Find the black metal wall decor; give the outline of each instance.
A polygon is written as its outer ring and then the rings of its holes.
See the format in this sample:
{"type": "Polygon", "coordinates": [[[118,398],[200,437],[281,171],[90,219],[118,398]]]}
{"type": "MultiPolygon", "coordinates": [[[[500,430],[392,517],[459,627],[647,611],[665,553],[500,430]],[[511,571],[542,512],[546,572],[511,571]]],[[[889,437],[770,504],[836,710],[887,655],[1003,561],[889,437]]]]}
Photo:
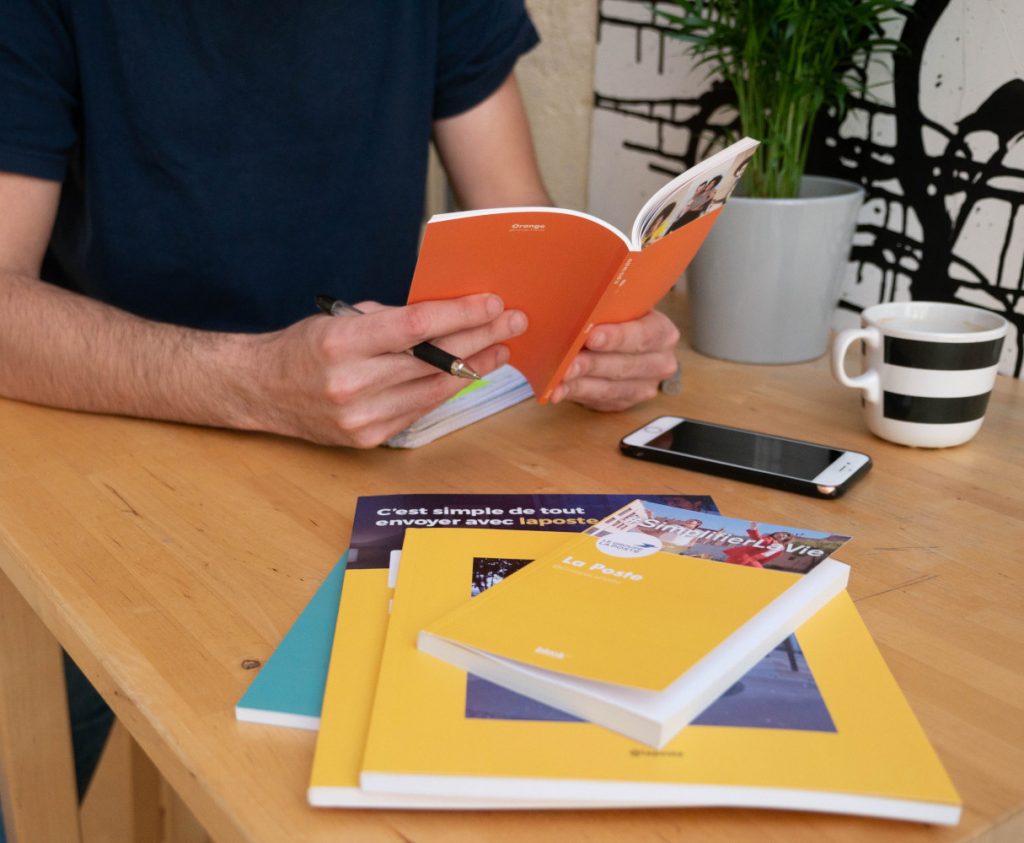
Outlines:
{"type": "MultiPolygon", "coordinates": [[[[1024,376],[1024,99],[1024,78],[1019,78],[1024,19],[1017,0],[921,0],[892,23],[892,33],[904,47],[892,56],[860,70],[870,82],[868,98],[851,98],[842,122],[830,113],[819,121],[808,171],[857,181],[867,190],[840,307],[853,312],[876,302],[909,299],[964,302],[997,312],[1012,323],[1000,370],[1018,377],[1024,376]],[[1004,55],[978,48],[988,41],[1005,45],[1004,55]]],[[[648,74],[680,73],[679,97],[644,98],[634,78],[637,97],[601,90],[599,71],[594,109],[618,113],[651,124],[643,142],[625,136],[621,142],[622,152],[643,156],[648,171],[674,175],[694,163],[737,126],[728,85],[707,78],[705,71],[665,60],[673,45],[669,27],[647,0],[603,0],[599,3],[598,64],[602,61],[602,40],[614,30],[620,50],[624,32],[631,34],[638,66],[642,61],[648,74]]]]}

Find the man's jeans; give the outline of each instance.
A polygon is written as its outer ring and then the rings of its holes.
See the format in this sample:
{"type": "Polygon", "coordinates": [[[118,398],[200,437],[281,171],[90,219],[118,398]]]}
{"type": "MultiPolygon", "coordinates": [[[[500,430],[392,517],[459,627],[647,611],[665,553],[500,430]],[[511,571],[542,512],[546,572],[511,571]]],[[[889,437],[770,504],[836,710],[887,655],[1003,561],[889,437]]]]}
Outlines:
{"type": "MultiPolygon", "coordinates": [[[[113,722],[113,713],[71,659],[64,653],[64,660],[67,691],[79,800],[84,795],[97,764],[113,722]]],[[[0,813],[0,843],[5,843],[6,838],[0,813]]],[[[17,770],[9,770],[8,774],[13,777],[17,775],[17,770]]]]}

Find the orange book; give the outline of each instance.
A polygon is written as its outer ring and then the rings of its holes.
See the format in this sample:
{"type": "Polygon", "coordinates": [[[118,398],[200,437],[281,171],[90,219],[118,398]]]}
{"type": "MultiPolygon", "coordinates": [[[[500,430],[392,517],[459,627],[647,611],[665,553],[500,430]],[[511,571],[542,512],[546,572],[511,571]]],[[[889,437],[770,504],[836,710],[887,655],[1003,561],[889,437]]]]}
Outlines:
{"type": "Polygon", "coordinates": [[[524,374],[542,404],[548,400],[595,324],[626,322],[644,316],[677,281],[705,239],[759,143],[747,137],[676,177],[653,195],[638,214],[629,237],[606,222],[585,213],[556,208],[529,207],[480,210],[433,216],[427,225],[408,299],[409,303],[450,298],[482,292],[499,293],[508,308],[522,309],[530,319],[527,333],[506,342],[511,352],[510,364],[524,374]]]}

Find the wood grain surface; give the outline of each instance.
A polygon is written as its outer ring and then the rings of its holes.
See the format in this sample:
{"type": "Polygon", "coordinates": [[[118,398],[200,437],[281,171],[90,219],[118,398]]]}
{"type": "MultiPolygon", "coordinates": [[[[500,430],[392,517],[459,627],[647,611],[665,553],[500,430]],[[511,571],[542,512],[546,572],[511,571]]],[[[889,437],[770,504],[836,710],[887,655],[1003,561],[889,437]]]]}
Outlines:
{"type": "Polygon", "coordinates": [[[913,450],[875,439],[863,426],[857,394],[832,382],[825,360],[780,368],[721,363],[683,349],[683,391],[622,414],[598,414],[573,406],[547,407],[528,402],[419,450],[354,452],[267,436],[68,412],[0,400],[0,568],[41,621],[84,669],[141,747],[216,841],[652,841],[683,840],[888,841],[1023,840],[1024,824],[1024,383],[1000,377],[982,432],[969,445],[938,451],[913,450]],[[235,722],[232,708],[254,675],[243,663],[266,660],[346,546],[357,495],[417,492],[635,492],[711,493],[725,515],[831,529],[854,536],[840,556],[853,567],[849,591],[965,801],[964,818],[956,829],[823,815],[741,810],[438,813],[313,810],[304,803],[314,734],[235,722]],[[688,416],[866,451],[876,463],[867,478],[836,502],[814,499],[622,457],[616,447],[622,436],[662,413],[688,416]]]}

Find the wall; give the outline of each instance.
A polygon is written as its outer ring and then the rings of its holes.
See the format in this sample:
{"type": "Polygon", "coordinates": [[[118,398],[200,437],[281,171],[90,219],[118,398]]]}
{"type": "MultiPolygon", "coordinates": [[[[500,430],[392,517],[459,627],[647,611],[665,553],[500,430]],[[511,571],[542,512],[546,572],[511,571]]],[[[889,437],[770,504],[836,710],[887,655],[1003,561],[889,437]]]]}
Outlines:
{"type": "MultiPolygon", "coordinates": [[[[527,111],[542,176],[556,205],[579,210],[587,209],[595,52],[595,37],[598,0],[527,0],[526,4],[542,42],[518,62],[516,73],[527,111]]],[[[425,217],[454,209],[440,161],[432,147],[428,175],[425,217]]]]}
{"type": "Polygon", "coordinates": [[[582,210],[586,209],[593,89],[597,0],[527,0],[527,7],[542,39],[541,44],[519,62],[517,72],[530,120],[542,174],[555,203],[559,206],[582,210]]]}
{"type": "MultiPolygon", "coordinates": [[[[821,121],[811,170],[858,180],[868,191],[835,324],[840,328],[856,322],[859,309],[879,301],[922,299],[969,302],[995,311],[1012,321],[1011,334],[1003,351],[1002,372],[1024,375],[1024,128],[1024,4],[1017,0],[924,0],[893,22],[892,33],[906,44],[895,60],[869,66],[870,98],[853,104],[842,123],[821,121]]],[[[729,91],[694,68],[683,44],[671,38],[648,0],[600,0],[589,209],[619,226],[629,226],[635,209],[667,178],[702,157],[735,118],[728,106],[729,91]]]]}

